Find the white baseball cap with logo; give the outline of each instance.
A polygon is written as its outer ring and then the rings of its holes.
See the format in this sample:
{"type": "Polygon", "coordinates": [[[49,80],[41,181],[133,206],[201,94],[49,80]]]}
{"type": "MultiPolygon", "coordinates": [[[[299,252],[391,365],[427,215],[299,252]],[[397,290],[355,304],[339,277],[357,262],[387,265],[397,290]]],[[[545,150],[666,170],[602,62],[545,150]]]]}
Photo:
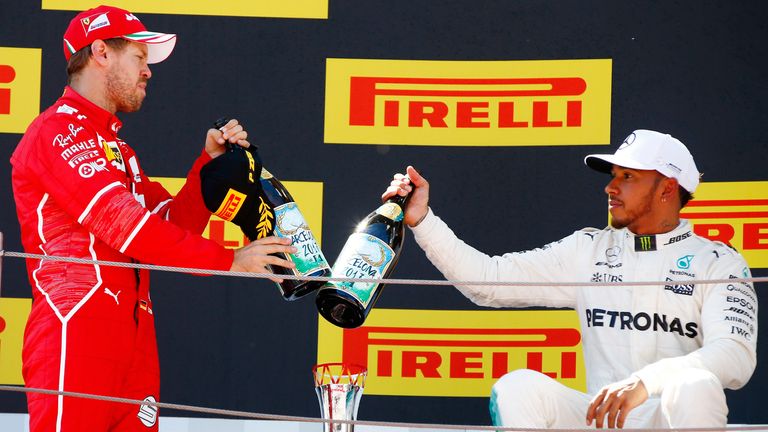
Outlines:
{"type": "Polygon", "coordinates": [[[682,142],[668,134],[647,130],[636,130],[628,136],[614,154],[592,154],[585,157],[584,161],[586,165],[598,171],[609,173],[614,165],[626,168],[645,170],[655,170],[667,177],[677,179],[679,185],[692,194],[699,184],[700,174],[690,152],[682,142]]]}

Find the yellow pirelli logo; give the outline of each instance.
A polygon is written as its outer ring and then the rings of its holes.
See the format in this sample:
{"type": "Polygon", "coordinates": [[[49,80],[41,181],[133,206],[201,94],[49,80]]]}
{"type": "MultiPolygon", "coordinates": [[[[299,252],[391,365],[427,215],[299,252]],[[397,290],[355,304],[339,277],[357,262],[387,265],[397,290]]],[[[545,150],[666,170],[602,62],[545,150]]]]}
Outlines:
{"type": "MultiPolygon", "coordinates": [[[[163,1],[149,0],[113,0],[108,3],[113,6],[129,10],[134,13],[146,13],[192,15],[227,16],[294,18],[305,18],[328,19],[328,0],[293,0],[289,1],[279,0],[230,0],[224,3],[207,0],[167,0],[163,1]]],[[[102,2],[87,0],[42,0],[42,9],[81,11],[98,6],[102,2]]]]}
{"type": "Polygon", "coordinates": [[[688,219],[693,226],[693,230],[698,235],[729,244],[740,251],[751,268],[768,268],[768,181],[753,181],[751,182],[713,182],[701,183],[695,193],[695,199],[689,202],[681,213],[681,217],[688,219]]]}
{"type": "Polygon", "coordinates": [[[22,375],[22,352],[24,331],[29,313],[31,309],[31,299],[25,298],[0,298],[0,384],[24,385],[24,381],[22,375]]]}
{"type": "Polygon", "coordinates": [[[246,195],[230,188],[220,206],[214,214],[222,219],[229,221],[233,220],[242,206],[246,198],[246,195]]]}
{"type": "MultiPolygon", "coordinates": [[[[295,200],[319,245],[321,245],[322,233],[323,187],[323,182],[286,181],[282,181],[283,185],[288,189],[295,200]]],[[[248,241],[238,226],[213,214],[203,233],[203,237],[213,240],[227,248],[238,248],[248,244],[248,241]]],[[[153,177],[152,179],[162,184],[164,188],[174,195],[181,189],[185,182],[185,178],[161,177],[153,177]]]]}
{"type": "Polygon", "coordinates": [[[340,329],[319,318],[318,363],[343,361],[368,367],[365,394],[386,395],[487,397],[494,382],[508,371],[523,368],[538,370],[573,388],[585,391],[585,377],[578,320],[575,311],[451,311],[374,309],[362,327],[355,329],[340,329]]]}
{"type": "Polygon", "coordinates": [[[41,50],[37,48],[12,48],[0,47],[0,133],[23,133],[35,117],[39,114],[40,98],[41,62],[41,50]]]}
{"type": "Polygon", "coordinates": [[[343,59],[327,58],[326,77],[325,143],[487,146],[565,145],[610,144],[611,82],[611,59],[531,61],[420,61],[343,59]]]}

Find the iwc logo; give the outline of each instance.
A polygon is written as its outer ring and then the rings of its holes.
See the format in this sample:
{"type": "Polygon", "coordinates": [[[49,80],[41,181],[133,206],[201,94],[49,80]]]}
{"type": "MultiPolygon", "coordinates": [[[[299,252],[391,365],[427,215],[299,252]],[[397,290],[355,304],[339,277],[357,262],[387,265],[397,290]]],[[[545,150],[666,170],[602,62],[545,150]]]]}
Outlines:
{"type": "MultiPolygon", "coordinates": [[[[143,424],[147,427],[153,427],[157,421],[158,411],[157,407],[153,405],[141,405],[139,410],[137,416],[143,424]]],[[[151,395],[146,397],[143,401],[155,404],[157,403],[156,399],[151,395]]]]}

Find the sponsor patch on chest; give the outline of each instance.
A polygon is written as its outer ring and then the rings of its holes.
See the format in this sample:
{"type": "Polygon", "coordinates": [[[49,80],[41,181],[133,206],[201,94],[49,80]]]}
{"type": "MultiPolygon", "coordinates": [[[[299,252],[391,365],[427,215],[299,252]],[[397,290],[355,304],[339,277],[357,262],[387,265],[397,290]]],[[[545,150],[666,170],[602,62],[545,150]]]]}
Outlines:
{"type": "MultiPolygon", "coordinates": [[[[668,284],[664,286],[664,289],[673,293],[676,294],[691,296],[693,295],[695,284],[674,283],[676,284],[668,284]]],[[[666,281],[669,282],[677,282],[667,276],[666,281]]]]}

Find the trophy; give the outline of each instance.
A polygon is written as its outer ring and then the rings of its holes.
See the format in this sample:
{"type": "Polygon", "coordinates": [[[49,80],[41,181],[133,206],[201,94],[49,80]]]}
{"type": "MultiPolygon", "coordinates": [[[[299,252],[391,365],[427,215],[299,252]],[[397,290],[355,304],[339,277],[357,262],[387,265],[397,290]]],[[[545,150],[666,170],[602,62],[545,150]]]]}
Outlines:
{"type": "MultiPolygon", "coordinates": [[[[367,370],[366,368],[358,365],[339,363],[325,363],[316,365],[312,368],[314,379],[315,389],[323,418],[327,420],[356,420],[360,400],[362,396],[367,370]]],[[[324,423],[324,432],[354,432],[354,424],[329,421],[324,423]]]]}

